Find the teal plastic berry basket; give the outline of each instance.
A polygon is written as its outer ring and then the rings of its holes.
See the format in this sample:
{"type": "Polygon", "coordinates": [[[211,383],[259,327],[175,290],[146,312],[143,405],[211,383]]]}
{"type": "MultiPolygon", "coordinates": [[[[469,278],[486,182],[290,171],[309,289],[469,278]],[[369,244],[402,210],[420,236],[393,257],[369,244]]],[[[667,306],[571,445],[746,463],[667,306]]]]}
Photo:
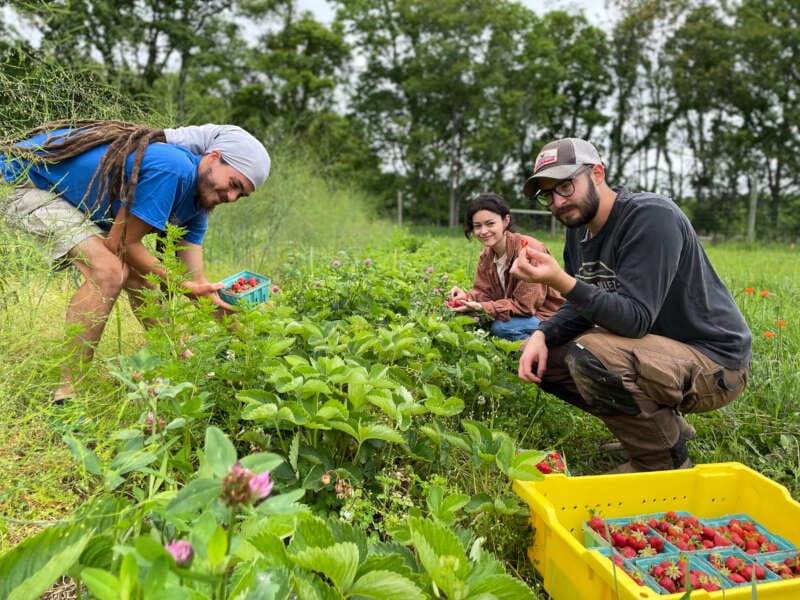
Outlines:
{"type": "Polygon", "coordinates": [[[225,287],[219,291],[220,297],[226,302],[230,304],[239,306],[259,304],[269,299],[271,278],[248,270],[243,270],[222,280],[225,287]],[[246,282],[252,279],[256,279],[257,283],[251,287],[235,293],[231,288],[236,282],[243,279],[246,282]]]}

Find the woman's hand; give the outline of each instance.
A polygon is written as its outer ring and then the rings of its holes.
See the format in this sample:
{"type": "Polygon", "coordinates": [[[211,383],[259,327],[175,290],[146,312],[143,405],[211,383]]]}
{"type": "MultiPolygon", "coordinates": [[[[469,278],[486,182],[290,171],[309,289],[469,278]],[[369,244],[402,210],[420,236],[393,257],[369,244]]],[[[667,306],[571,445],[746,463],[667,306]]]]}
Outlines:
{"type": "Polygon", "coordinates": [[[482,305],[478,302],[469,300],[465,301],[461,300],[454,300],[446,303],[447,307],[454,311],[462,313],[479,312],[483,310],[482,305]]]}
{"type": "Polygon", "coordinates": [[[461,300],[462,302],[467,300],[467,293],[463,290],[456,286],[453,286],[449,292],[447,298],[448,301],[461,300]]]}

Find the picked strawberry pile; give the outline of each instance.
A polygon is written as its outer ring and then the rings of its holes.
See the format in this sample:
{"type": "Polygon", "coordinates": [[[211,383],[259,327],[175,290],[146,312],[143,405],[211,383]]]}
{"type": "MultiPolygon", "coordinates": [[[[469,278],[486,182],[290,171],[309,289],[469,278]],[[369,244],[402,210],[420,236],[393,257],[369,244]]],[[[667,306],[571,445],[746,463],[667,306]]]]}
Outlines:
{"type": "Polygon", "coordinates": [[[702,589],[708,591],[716,591],[722,589],[722,583],[720,578],[697,568],[691,568],[688,557],[682,556],[676,559],[663,560],[649,567],[648,574],[665,590],[669,593],[686,592],[687,580],[692,589],[702,589]]]}
{"type": "MultiPolygon", "coordinates": [[[[749,554],[779,551],[779,546],[764,533],[758,529],[752,520],[732,518],[721,524],[704,524],[694,516],[670,511],[658,516],[651,516],[643,520],[632,520],[628,523],[621,524],[615,519],[608,527],[612,535],[612,545],[622,547],[614,542],[613,534],[624,527],[635,525],[640,529],[651,530],[681,551],[707,550],[734,546],[749,554]]],[[[608,540],[605,532],[607,525],[600,516],[595,516],[585,524],[604,539],[608,540]]]]}
{"type": "Polygon", "coordinates": [[[691,515],[681,515],[671,510],[660,517],[651,517],[648,522],[653,529],[657,531],[668,541],[680,550],[687,551],[713,548],[719,546],[729,546],[730,542],[718,534],[713,528],[701,526],[697,518],[691,515]]]}
{"type": "Polygon", "coordinates": [[[471,296],[467,296],[466,299],[460,298],[455,298],[449,299],[445,301],[445,305],[450,308],[455,308],[465,306],[468,302],[472,302],[473,300],[471,296]]]}
{"type": "Polygon", "coordinates": [[[800,552],[792,552],[790,556],[786,556],[783,560],[779,560],[775,559],[764,562],[764,566],[782,579],[787,579],[800,578],[800,552]]]}
{"type": "Polygon", "coordinates": [[[597,545],[607,548],[614,563],[640,585],[646,585],[662,593],[673,593],[685,591],[688,582],[692,589],[715,590],[754,583],[800,578],[800,550],[784,539],[771,533],[746,515],[737,515],[703,520],[684,512],[668,511],[664,513],[626,518],[605,519],[597,513],[584,523],[587,546],[597,545]]]}
{"type": "Polygon", "coordinates": [[[696,517],[689,515],[679,515],[673,511],[665,513],[663,517],[650,519],[650,525],[680,550],[688,551],[733,546],[737,547],[749,554],[777,551],[778,547],[764,534],[760,532],[752,521],[732,518],[725,523],[711,526],[701,524],[696,517]]]}
{"type": "Polygon", "coordinates": [[[778,550],[778,546],[774,543],[764,534],[760,532],[752,521],[744,520],[734,518],[729,520],[727,524],[716,527],[718,534],[743,550],[748,554],[754,554],[766,552],[773,552],[778,550]]]}
{"type": "Polygon", "coordinates": [[[234,281],[226,290],[232,293],[238,294],[246,291],[255,287],[259,285],[259,280],[255,277],[251,277],[247,278],[243,277],[240,277],[234,281]]]}
{"type": "Polygon", "coordinates": [[[708,562],[712,564],[720,573],[732,582],[738,584],[748,583],[755,579],[760,581],[766,579],[766,572],[764,567],[755,562],[750,562],[740,557],[730,554],[723,558],[722,554],[718,552],[713,552],[707,558],[708,562]]]}
{"type": "Polygon", "coordinates": [[[565,473],[566,469],[564,461],[559,452],[552,451],[554,452],[548,452],[546,456],[543,460],[536,464],[537,469],[544,474],[559,473],[565,473]]]}
{"type": "Polygon", "coordinates": [[[607,524],[605,520],[595,514],[587,523],[589,527],[604,539],[610,542],[612,546],[626,558],[634,558],[638,556],[651,556],[656,555],[664,551],[665,545],[664,539],[655,533],[645,521],[633,521],[627,524],[607,524]]]}

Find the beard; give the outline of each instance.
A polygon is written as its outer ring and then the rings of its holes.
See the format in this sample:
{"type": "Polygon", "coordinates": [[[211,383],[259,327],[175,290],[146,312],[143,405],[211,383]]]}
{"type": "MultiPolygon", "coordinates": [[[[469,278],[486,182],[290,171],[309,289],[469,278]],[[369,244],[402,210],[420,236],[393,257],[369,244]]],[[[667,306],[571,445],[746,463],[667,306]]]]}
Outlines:
{"type": "Polygon", "coordinates": [[[196,202],[199,207],[207,213],[212,212],[217,203],[218,196],[211,178],[211,168],[204,171],[198,171],[195,195],[196,202]]]}
{"type": "Polygon", "coordinates": [[[584,226],[593,220],[598,211],[600,200],[598,192],[593,181],[589,177],[589,186],[587,191],[582,199],[578,200],[570,197],[570,202],[560,207],[555,215],[558,220],[568,228],[576,228],[584,226]],[[571,214],[574,209],[578,209],[578,215],[571,214]]]}

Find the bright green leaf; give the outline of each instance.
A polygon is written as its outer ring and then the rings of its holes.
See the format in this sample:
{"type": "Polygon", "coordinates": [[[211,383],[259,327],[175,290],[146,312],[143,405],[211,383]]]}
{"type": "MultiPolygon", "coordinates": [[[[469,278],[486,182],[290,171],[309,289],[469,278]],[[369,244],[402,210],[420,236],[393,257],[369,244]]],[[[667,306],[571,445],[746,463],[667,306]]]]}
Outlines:
{"type": "Polygon", "coordinates": [[[226,475],[230,467],[234,464],[237,459],[236,451],[232,443],[222,430],[214,426],[210,426],[206,429],[205,444],[204,448],[206,460],[215,476],[222,478],[226,475]]]}

